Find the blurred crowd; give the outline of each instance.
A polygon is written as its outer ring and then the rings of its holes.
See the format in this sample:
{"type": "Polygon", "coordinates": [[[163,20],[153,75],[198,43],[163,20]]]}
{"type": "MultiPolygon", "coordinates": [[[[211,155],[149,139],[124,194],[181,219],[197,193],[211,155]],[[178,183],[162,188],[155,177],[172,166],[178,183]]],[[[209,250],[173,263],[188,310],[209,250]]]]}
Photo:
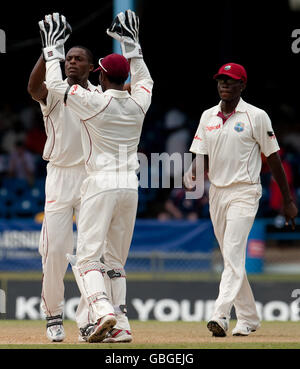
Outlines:
{"type": "MultiPolygon", "coordinates": [[[[43,211],[44,201],[44,188],[47,162],[42,159],[43,148],[46,140],[43,119],[39,106],[35,101],[25,107],[17,109],[9,103],[0,105],[0,218],[31,217],[38,213],[43,211]]],[[[152,176],[163,174],[171,178],[169,186],[162,186],[161,179],[158,188],[139,188],[139,197],[138,218],[154,218],[164,221],[175,219],[186,219],[191,221],[209,217],[208,200],[209,179],[205,177],[204,194],[202,198],[195,200],[187,199],[183,186],[176,186],[175,178],[181,178],[184,169],[184,165],[180,168],[170,166],[155,168],[151,167],[151,153],[181,154],[184,163],[184,153],[188,153],[193,138],[198,125],[199,117],[191,117],[182,107],[174,106],[163,109],[158,105],[152,104],[145,120],[139,150],[148,160],[149,184],[152,176]]],[[[290,187],[296,202],[300,207],[300,125],[292,115],[288,107],[282,107],[282,113],[273,124],[281,149],[280,154],[290,187]]],[[[263,192],[258,217],[273,217],[281,213],[282,201],[279,189],[272,177],[263,155],[261,177],[263,192]]]]}
{"type": "Polygon", "coordinates": [[[1,178],[8,177],[20,179],[25,179],[31,186],[35,179],[45,175],[45,168],[46,164],[42,159],[43,149],[46,139],[43,120],[38,104],[34,103],[18,112],[14,111],[12,105],[8,104],[1,106],[0,113],[0,170],[1,178]]]}

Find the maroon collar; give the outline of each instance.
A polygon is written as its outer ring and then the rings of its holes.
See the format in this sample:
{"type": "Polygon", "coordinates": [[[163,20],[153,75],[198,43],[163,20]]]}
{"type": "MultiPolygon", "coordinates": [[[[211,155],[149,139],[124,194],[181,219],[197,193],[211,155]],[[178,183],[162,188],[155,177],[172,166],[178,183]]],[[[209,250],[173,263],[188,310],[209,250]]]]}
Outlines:
{"type": "Polygon", "coordinates": [[[235,110],[227,116],[224,115],[222,111],[219,111],[217,115],[218,117],[222,118],[223,122],[223,124],[234,114],[235,114],[236,111],[235,110]]]}

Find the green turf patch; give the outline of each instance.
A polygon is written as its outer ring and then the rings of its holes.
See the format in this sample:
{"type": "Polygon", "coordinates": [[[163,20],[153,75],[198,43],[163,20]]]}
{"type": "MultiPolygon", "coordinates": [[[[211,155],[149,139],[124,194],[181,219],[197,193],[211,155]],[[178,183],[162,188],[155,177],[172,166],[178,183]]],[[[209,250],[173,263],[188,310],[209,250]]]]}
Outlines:
{"type": "MultiPolygon", "coordinates": [[[[128,272],[127,277],[128,280],[137,281],[151,281],[155,280],[164,281],[219,281],[222,274],[211,272],[204,273],[200,272],[190,272],[179,272],[175,273],[171,272],[155,273],[140,273],[128,272]]],[[[283,282],[300,281],[300,274],[295,275],[293,274],[248,274],[249,281],[266,282],[270,281],[271,282],[283,282]]],[[[42,280],[42,272],[32,271],[33,272],[27,271],[29,272],[0,272],[0,281],[15,280],[32,280],[36,281],[42,280]]],[[[75,281],[74,276],[72,272],[67,272],[65,276],[65,280],[75,281]]]]}
{"type": "Polygon", "coordinates": [[[80,344],[64,344],[60,343],[48,344],[37,344],[33,345],[21,344],[0,345],[0,349],[21,349],[25,350],[30,349],[92,349],[102,350],[135,349],[159,350],[164,349],[183,349],[187,350],[214,349],[281,349],[300,349],[300,342],[282,343],[265,342],[263,343],[252,343],[248,342],[246,343],[219,343],[183,344],[148,344],[146,345],[142,344],[138,345],[132,344],[115,344],[111,345],[107,344],[90,344],[86,343],[80,344]]]}

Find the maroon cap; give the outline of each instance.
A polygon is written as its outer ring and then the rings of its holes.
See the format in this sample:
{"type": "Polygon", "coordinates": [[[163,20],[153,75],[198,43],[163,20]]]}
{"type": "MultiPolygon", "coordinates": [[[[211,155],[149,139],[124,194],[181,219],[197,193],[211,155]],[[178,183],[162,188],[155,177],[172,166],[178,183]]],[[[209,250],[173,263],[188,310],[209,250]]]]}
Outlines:
{"type": "Polygon", "coordinates": [[[226,63],[228,64],[224,64],[219,70],[218,73],[214,75],[214,79],[216,79],[220,76],[222,75],[226,75],[234,79],[239,80],[241,79],[242,80],[245,82],[247,82],[247,74],[245,68],[241,65],[234,63],[226,63]]]}
{"type": "Polygon", "coordinates": [[[122,55],[114,53],[115,54],[110,54],[103,58],[99,59],[99,67],[95,70],[93,71],[95,72],[99,70],[103,70],[106,74],[112,77],[121,77],[125,79],[127,79],[129,74],[130,68],[130,66],[128,60],[122,55]]]}

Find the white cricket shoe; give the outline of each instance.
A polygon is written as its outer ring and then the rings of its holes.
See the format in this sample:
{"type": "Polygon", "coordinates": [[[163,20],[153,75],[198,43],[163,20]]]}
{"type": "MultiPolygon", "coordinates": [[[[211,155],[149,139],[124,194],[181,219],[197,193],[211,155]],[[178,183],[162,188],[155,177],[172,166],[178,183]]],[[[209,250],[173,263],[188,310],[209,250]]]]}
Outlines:
{"type": "Polygon", "coordinates": [[[126,330],[117,329],[113,329],[107,333],[106,337],[103,341],[103,343],[130,343],[132,340],[132,335],[130,331],[126,330]]]}
{"type": "Polygon", "coordinates": [[[115,315],[116,314],[108,314],[99,319],[95,325],[95,329],[94,330],[89,336],[87,341],[91,343],[102,342],[105,338],[107,333],[116,325],[117,321],[115,315]]]}
{"type": "Polygon", "coordinates": [[[64,330],[63,325],[62,315],[58,315],[56,316],[52,316],[46,317],[47,322],[46,329],[46,334],[48,339],[52,342],[62,342],[65,338],[65,334],[64,330]]]}
{"type": "Polygon", "coordinates": [[[208,330],[212,332],[213,333],[212,336],[217,337],[225,337],[228,329],[229,324],[228,319],[224,318],[217,318],[209,321],[207,325],[208,330]]]}
{"type": "Polygon", "coordinates": [[[232,330],[232,335],[235,336],[247,336],[253,332],[254,332],[260,328],[260,324],[253,326],[242,324],[237,323],[236,327],[232,330]]]}

